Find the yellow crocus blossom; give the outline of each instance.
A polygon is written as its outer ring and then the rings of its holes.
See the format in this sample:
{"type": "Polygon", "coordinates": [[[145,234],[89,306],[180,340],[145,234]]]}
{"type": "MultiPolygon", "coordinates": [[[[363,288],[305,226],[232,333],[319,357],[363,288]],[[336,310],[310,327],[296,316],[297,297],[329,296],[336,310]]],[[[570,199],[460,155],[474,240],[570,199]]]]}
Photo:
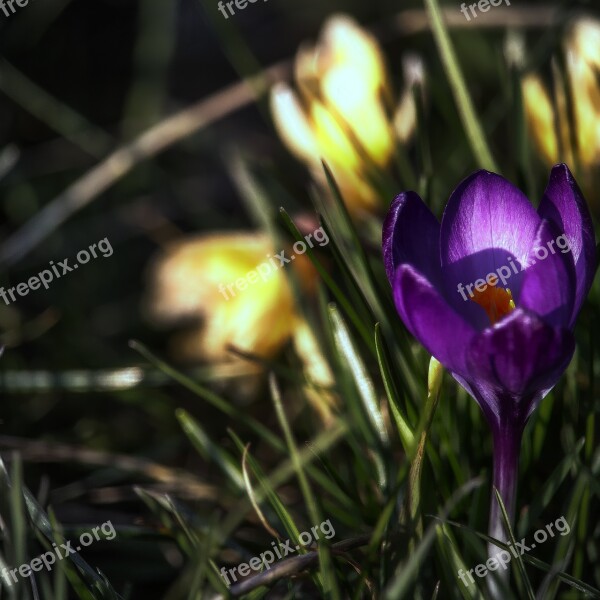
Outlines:
{"type": "MultiPolygon", "coordinates": [[[[404,94],[394,117],[385,61],[380,46],[375,38],[347,15],[334,15],[327,20],[315,46],[303,44],[297,53],[294,71],[298,92],[287,84],[279,83],[272,88],[270,101],[273,120],[279,135],[288,148],[309,167],[317,180],[323,181],[321,158],[329,164],[350,210],[356,214],[366,211],[375,211],[380,202],[369,180],[368,171],[373,168],[386,169],[391,162],[397,141],[406,142],[415,130],[416,114],[411,90],[404,94]]],[[[408,77],[407,87],[411,87],[415,80],[408,77]]],[[[417,73],[422,77],[422,69],[413,69],[412,74],[417,73]]]]}
{"type": "Polygon", "coordinates": [[[549,91],[538,74],[530,73],[524,76],[521,83],[527,122],[536,147],[544,161],[549,165],[565,161],[581,172],[579,179],[593,208],[600,209],[600,195],[599,190],[600,177],[600,21],[589,17],[583,17],[574,21],[568,28],[564,43],[566,71],[564,82],[560,80],[560,75],[556,72],[554,94],[549,91]],[[567,89],[572,105],[572,114],[568,112],[567,89]]]}
{"type": "MultiPolygon", "coordinates": [[[[304,375],[309,382],[305,387],[306,397],[326,423],[331,420],[336,397],[329,389],[334,383],[333,376],[314,335],[304,320],[298,316],[288,276],[274,255],[273,244],[265,234],[246,232],[227,232],[188,237],[167,246],[149,267],[149,290],[146,306],[147,314],[154,322],[166,324],[184,323],[186,329],[172,338],[172,354],[179,359],[215,363],[241,363],[242,359],[230,352],[231,347],[267,359],[273,358],[287,343],[292,343],[301,364],[304,375]]],[[[316,276],[313,267],[304,255],[295,255],[293,263],[285,264],[285,269],[293,269],[302,290],[308,292],[313,290],[316,276]]],[[[245,372],[261,373],[261,367],[249,368],[252,364],[245,361],[245,372]]]]}

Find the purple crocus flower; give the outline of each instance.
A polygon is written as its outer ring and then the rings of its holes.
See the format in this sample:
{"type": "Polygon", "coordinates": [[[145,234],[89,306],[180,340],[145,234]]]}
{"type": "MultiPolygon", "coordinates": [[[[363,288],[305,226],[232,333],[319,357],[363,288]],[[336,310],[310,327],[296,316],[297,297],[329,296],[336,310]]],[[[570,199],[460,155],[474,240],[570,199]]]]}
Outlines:
{"type": "MultiPolygon", "coordinates": [[[[407,328],[451,373],[480,406],[492,430],[494,446],[494,480],[512,520],[514,516],[517,468],[521,438],[526,422],[543,397],[553,388],[573,357],[575,344],[572,329],[595,274],[595,247],[593,227],[587,205],[567,165],[555,166],[537,212],[522,192],[501,176],[481,170],[466,178],[451,195],[440,224],[415,192],[401,193],[392,204],[383,227],[383,252],[387,276],[392,286],[396,307],[407,328]]],[[[498,505],[492,496],[490,536],[506,540],[498,505]]]]}

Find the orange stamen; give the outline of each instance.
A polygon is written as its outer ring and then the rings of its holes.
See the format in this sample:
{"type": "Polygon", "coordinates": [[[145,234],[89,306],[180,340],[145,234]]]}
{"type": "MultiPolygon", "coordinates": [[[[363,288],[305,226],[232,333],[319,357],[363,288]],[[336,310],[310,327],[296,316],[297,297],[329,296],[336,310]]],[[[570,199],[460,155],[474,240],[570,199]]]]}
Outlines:
{"type": "Polygon", "coordinates": [[[506,289],[499,287],[493,287],[488,285],[482,293],[477,290],[473,290],[473,296],[470,298],[484,309],[492,325],[514,310],[515,306],[510,289],[506,289]]]}

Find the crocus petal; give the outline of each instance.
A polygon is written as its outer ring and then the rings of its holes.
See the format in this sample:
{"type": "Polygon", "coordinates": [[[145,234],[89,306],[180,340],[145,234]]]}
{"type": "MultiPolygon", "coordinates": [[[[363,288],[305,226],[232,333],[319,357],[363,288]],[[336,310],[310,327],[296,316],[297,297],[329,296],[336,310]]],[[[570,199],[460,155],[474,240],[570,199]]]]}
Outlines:
{"type": "Polygon", "coordinates": [[[556,227],[547,220],[543,220],[540,225],[534,246],[531,251],[524,268],[522,285],[520,295],[515,298],[516,305],[529,310],[541,316],[549,324],[569,328],[575,296],[575,270],[572,255],[563,253],[555,247],[555,241],[558,236],[556,227]]]}
{"type": "MultiPolygon", "coordinates": [[[[442,219],[440,248],[442,266],[447,294],[455,294],[458,283],[469,283],[481,279],[507,265],[509,259],[519,262],[524,261],[533,245],[540,219],[529,201],[520,190],[505,179],[495,174],[481,170],[466,178],[451,195],[442,219]]],[[[511,290],[520,286],[520,279],[516,274],[511,282],[511,290]]]]}
{"type": "Polygon", "coordinates": [[[477,386],[472,385],[468,380],[456,373],[452,373],[453,378],[460,384],[479,405],[490,426],[494,427],[500,422],[497,413],[497,402],[494,398],[495,388],[483,382],[478,382],[477,386]]]}
{"type": "Polygon", "coordinates": [[[392,203],[383,225],[382,242],[385,268],[389,281],[393,284],[395,272],[399,265],[406,263],[411,265],[433,283],[438,283],[440,279],[439,246],[440,227],[439,223],[435,217],[417,194],[409,191],[398,195],[392,203]]]}
{"type": "Polygon", "coordinates": [[[551,171],[549,182],[538,210],[538,214],[543,218],[552,221],[566,237],[562,243],[565,248],[569,248],[575,265],[576,277],[576,288],[574,304],[569,324],[573,324],[593,281],[596,263],[594,231],[590,213],[582,194],[568,167],[564,164],[558,164],[551,171]]]}
{"type": "Polygon", "coordinates": [[[568,329],[549,325],[534,313],[518,308],[493,327],[486,330],[470,342],[466,361],[470,375],[465,378],[480,405],[485,406],[486,417],[492,412],[497,424],[512,418],[516,422],[524,423],[539,401],[556,383],[570,362],[575,348],[574,336],[568,329]]]}
{"type": "Polygon", "coordinates": [[[448,369],[464,375],[466,371],[465,355],[472,339],[476,336],[476,331],[452,309],[430,282],[411,265],[405,264],[397,268],[393,286],[394,298],[397,309],[405,325],[413,335],[431,354],[448,369]]]}
{"type": "Polygon", "coordinates": [[[290,150],[302,160],[310,163],[317,161],[321,153],[305,112],[297,95],[290,87],[282,83],[278,83],[272,88],[270,96],[270,107],[276,129],[281,138],[290,150]]]}

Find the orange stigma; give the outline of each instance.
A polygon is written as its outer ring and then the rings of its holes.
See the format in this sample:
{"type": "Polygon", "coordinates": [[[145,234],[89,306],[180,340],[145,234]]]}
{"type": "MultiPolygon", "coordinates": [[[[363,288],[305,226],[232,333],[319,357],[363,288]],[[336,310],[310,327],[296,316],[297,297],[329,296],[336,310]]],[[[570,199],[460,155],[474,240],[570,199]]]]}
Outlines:
{"type": "Polygon", "coordinates": [[[484,309],[492,325],[514,310],[515,306],[510,289],[506,289],[499,287],[494,287],[487,285],[483,292],[474,289],[471,299],[484,309]]]}

